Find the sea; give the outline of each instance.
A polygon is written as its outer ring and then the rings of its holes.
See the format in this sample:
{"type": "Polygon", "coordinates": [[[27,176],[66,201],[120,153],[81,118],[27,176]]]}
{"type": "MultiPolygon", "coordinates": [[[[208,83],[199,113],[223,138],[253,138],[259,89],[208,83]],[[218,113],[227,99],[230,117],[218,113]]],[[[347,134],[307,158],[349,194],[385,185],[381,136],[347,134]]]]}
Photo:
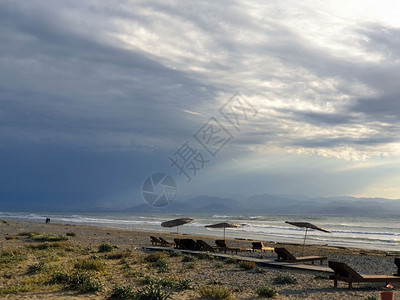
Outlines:
{"type": "Polygon", "coordinates": [[[352,248],[371,249],[389,251],[400,251],[400,215],[373,215],[369,216],[353,215],[270,215],[212,214],[191,214],[187,215],[177,214],[144,214],[122,213],[42,213],[12,212],[0,212],[0,219],[7,220],[15,220],[37,222],[45,222],[46,217],[51,218],[51,223],[83,225],[150,231],[155,232],[177,232],[184,234],[205,235],[217,238],[223,238],[223,229],[209,228],[204,227],[208,225],[223,222],[233,223],[243,225],[239,228],[226,228],[226,238],[248,239],[299,244],[304,243],[305,229],[296,227],[286,223],[284,221],[303,222],[309,222],[330,231],[331,233],[312,230],[307,231],[306,245],[314,244],[352,248]],[[175,228],[165,228],[161,226],[162,222],[182,217],[189,217],[195,220],[191,223],[175,228]]]}

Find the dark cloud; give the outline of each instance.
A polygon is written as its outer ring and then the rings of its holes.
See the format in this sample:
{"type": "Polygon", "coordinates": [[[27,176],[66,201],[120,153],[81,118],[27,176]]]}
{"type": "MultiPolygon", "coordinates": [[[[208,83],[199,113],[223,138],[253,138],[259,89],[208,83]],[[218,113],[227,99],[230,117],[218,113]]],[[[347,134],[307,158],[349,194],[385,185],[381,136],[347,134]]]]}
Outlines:
{"type": "MultiPolygon", "coordinates": [[[[293,7],[280,3],[246,3],[234,1],[187,3],[151,1],[135,2],[29,1],[0,1],[0,150],[4,158],[1,162],[6,170],[1,188],[4,193],[23,191],[35,193],[77,192],[96,199],[113,195],[132,186],[138,187],[142,177],[162,166],[168,168],[168,155],[192,136],[209,117],[218,116],[218,110],[236,90],[245,95],[259,110],[258,116],[246,123],[241,132],[234,131],[234,138],[226,148],[218,166],[222,175],[228,160],[249,155],[249,149],[260,147],[284,151],[329,150],[328,156],[344,157],[348,154],[331,154],[342,147],[348,147],[350,152],[381,152],[385,146],[396,142],[399,125],[399,30],[377,23],[346,21],[342,28],[333,34],[321,19],[320,10],[305,4],[293,7]],[[307,16],[311,22],[303,28],[296,17],[307,16]],[[348,40],[341,37],[345,33],[349,35],[348,40]],[[338,43],[343,49],[334,50],[338,43]]],[[[273,179],[268,175],[271,182],[284,181],[287,171],[273,179]]],[[[261,177],[253,182],[262,182],[261,177]]]]}
{"type": "Polygon", "coordinates": [[[186,131],[184,114],[180,111],[183,107],[191,108],[190,103],[208,100],[215,92],[214,87],[207,87],[192,76],[165,66],[152,57],[133,51],[124,49],[106,40],[96,39],[96,35],[84,34],[72,30],[62,17],[58,19],[48,11],[52,8],[56,10],[57,5],[49,7],[30,7],[26,10],[21,2],[10,3],[2,2],[1,13],[2,32],[5,33],[4,46],[0,50],[2,68],[0,90],[1,111],[8,138],[16,138],[20,135],[12,129],[34,135],[40,140],[40,130],[53,131],[53,140],[64,135],[77,135],[78,141],[85,130],[89,133],[86,137],[90,143],[90,132],[95,132],[96,139],[109,139],[108,135],[101,137],[101,132],[122,133],[133,135],[157,135],[161,138],[168,138],[186,131]]]}

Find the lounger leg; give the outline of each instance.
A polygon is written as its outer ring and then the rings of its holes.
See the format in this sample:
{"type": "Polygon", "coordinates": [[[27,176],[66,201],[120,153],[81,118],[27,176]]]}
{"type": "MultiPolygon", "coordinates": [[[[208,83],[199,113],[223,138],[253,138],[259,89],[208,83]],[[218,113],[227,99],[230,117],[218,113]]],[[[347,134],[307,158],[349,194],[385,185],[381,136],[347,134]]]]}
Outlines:
{"type": "Polygon", "coordinates": [[[348,287],[350,289],[352,289],[352,282],[349,282],[348,287]]]}
{"type": "Polygon", "coordinates": [[[337,288],[338,286],[338,281],[336,280],[334,280],[334,287],[337,288]]]}

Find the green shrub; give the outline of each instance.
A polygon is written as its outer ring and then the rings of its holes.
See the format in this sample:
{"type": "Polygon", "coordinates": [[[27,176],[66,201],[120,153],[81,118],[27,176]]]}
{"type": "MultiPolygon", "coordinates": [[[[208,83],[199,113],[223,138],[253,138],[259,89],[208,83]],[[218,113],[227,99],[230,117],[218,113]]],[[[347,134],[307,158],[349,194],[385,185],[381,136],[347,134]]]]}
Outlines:
{"type": "Polygon", "coordinates": [[[142,285],[147,285],[155,282],[153,281],[156,279],[153,279],[149,276],[144,276],[146,277],[142,279],[141,282],[142,285]]]}
{"type": "Polygon", "coordinates": [[[256,292],[259,297],[270,298],[275,298],[278,293],[274,288],[266,286],[262,286],[258,288],[257,288],[256,292]]]}
{"type": "Polygon", "coordinates": [[[176,279],[172,277],[166,277],[168,278],[163,278],[155,279],[151,280],[151,283],[160,285],[161,286],[172,290],[176,283],[176,279]]]}
{"type": "Polygon", "coordinates": [[[60,242],[45,242],[43,243],[31,244],[27,246],[29,248],[35,250],[45,250],[53,248],[64,248],[64,249],[68,246],[64,243],[60,242]]]}
{"type": "Polygon", "coordinates": [[[75,237],[76,235],[76,233],[72,232],[67,232],[66,235],[67,236],[75,237]]]}
{"type": "Polygon", "coordinates": [[[179,251],[173,250],[175,251],[170,251],[169,254],[170,257],[178,257],[184,255],[179,251]]]}
{"type": "Polygon", "coordinates": [[[114,286],[114,287],[109,298],[110,299],[124,300],[127,299],[136,299],[136,293],[131,286],[114,286]]]}
{"type": "Polygon", "coordinates": [[[5,265],[9,264],[16,263],[23,261],[26,259],[27,259],[27,255],[23,252],[19,250],[2,250],[0,253],[0,265],[4,264],[5,265]]]}
{"type": "Polygon", "coordinates": [[[165,289],[160,285],[156,283],[152,283],[148,285],[137,291],[135,300],[166,300],[171,298],[171,293],[169,290],[165,289]]]}
{"type": "Polygon", "coordinates": [[[155,279],[150,277],[151,276],[146,276],[141,282],[142,285],[159,285],[170,290],[177,291],[181,291],[189,289],[192,289],[192,281],[189,279],[181,279],[172,277],[155,279]]]}
{"type": "Polygon", "coordinates": [[[107,243],[102,243],[98,248],[98,252],[102,253],[109,252],[113,251],[114,247],[111,244],[107,243]]]}
{"type": "Polygon", "coordinates": [[[12,294],[24,293],[28,292],[32,292],[39,289],[39,285],[33,282],[22,282],[22,283],[10,286],[2,287],[0,287],[0,296],[6,296],[6,298],[9,298],[9,295],[12,294]]]}
{"type": "Polygon", "coordinates": [[[234,299],[232,292],[228,289],[221,287],[212,287],[204,286],[199,288],[199,291],[200,297],[208,299],[223,300],[229,300],[234,299]]]}
{"type": "Polygon", "coordinates": [[[377,297],[373,296],[368,296],[368,297],[364,299],[366,300],[378,300],[377,297]]]}
{"type": "Polygon", "coordinates": [[[101,291],[105,288],[102,282],[96,278],[93,274],[85,272],[86,273],[74,273],[70,278],[68,283],[68,287],[75,290],[78,290],[83,293],[96,292],[101,291]]]}
{"type": "Polygon", "coordinates": [[[242,269],[247,270],[251,270],[256,268],[256,264],[254,262],[242,261],[240,262],[239,263],[239,267],[242,269]]]}
{"type": "Polygon", "coordinates": [[[121,259],[130,257],[132,254],[132,252],[127,250],[125,251],[119,252],[107,254],[106,257],[108,259],[121,259]]]}
{"type": "Polygon", "coordinates": [[[27,236],[34,235],[34,234],[38,235],[41,233],[35,232],[21,232],[17,234],[19,235],[17,236],[27,236]]]}
{"type": "Polygon", "coordinates": [[[189,279],[180,279],[174,284],[173,289],[177,291],[181,291],[185,290],[192,289],[192,281],[189,279]]]}
{"type": "Polygon", "coordinates": [[[77,269],[85,270],[100,271],[104,271],[106,266],[105,262],[101,259],[95,259],[91,258],[89,259],[83,259],[79,260],[74,264],[74,268],[77,269]]]}
{"type": "Polygon", "coordinates": [[[287,273],[283,274],[281,274],[273,278],[273,283],[278,284],[295,284],[297,283],[297,279],[291,275],[287,273]]]}
{"type": "Polygon", "coordinates": [[[193,256],[186,255],[186,257],[185,255],[182,259],[182,262],[192,262],[196,260],[193,256]]]}
{"type": "Polygon", "coordinates": [[[68,240],[68,237],[62,235],[46,234],[38,234],[40,235],[34,234],[30,234],[28,237],[33,240],[39,242],[55,242],[64,241],[68,240]]]}
{"type": "Polygon", "coordinates": [[[170,269],[169,265],[166,261],[162,260],[159,260],[155,262],[151,265],[155,268],[157,268],[159,273],[164,273],[169,271],[170,269]]]}
{"type": "Polygon", "coordinates": [[[167,256],[166,253],[162,252],[154,252],[156,253],[152,253],[146,256],[144,259],[147,262],[156,262],[160,260],[162,260],[167,256]]]}
{"type": "Polygon", "coordinates": [[[28,267],[28,273],[30,274],[34,274],[39,273],[45,270],[46,268],[46,266],[44,262],[38,262],[40,263],[33,264],[28,267]]]}
{"type": "Polygon", "coordinates": [[[104,288],[104,284],[91,273],[87,272],[76,272],[71,275],[67,273],[57,272],[52,275],[51,283],[61,284],[65,287],[73,290],[77,290],[82,293],[86,293],[102,291],[104,288]]]}
{"type": "Polygon", "coordinates": [[[235,258],[229,258],[224,261],[228,264],[236,264],[237,263],[237,259],[235,258]]]}
{"type": "Polygon", "coordinates": [[[51,278],[50,283],[54,284],[58,284],[67,285],[69,281],[70,276],[66,273],[62,272],[56,272],[52,274],[51,278]]]}
{"type": "Polygon", "coordinates": [[[214,257],[208,253],[200,253],[198,256],[199,259],[203,259],[212,260],[214,259],[214,257]]]}
{"type": "Polygon", "coordinates": [[[258,273],[262,274],[267,272],[266,269],[258,267],[256,267],[255,272],[258,273]]]}

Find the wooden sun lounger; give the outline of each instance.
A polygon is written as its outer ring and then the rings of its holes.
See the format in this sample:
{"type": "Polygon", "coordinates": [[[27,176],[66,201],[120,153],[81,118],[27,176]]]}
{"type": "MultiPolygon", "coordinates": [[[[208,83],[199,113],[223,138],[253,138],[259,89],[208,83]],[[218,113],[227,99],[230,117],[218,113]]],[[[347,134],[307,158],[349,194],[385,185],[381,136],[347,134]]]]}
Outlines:
{"type": "Polygon", "coordinates": [[[197,240],[197,244],[200,245],[201,249],[199,250],[211,252],[215,252],[216,247],[213,247],[209,245],[209,244],[202,240],[197,240]]]}
{"type": "Polygon", "coordinates": [[[324,259],[325,260],[328,258],[325,256],[312,256],[296,257],[285,248],[276,248],[273,250],[277,253],[278,257],[276,261],[283,262],[297,263],[302,262],[308,262],[308,261],[314,264],[314,261],[320,261],[321,266],[324,259]]]}
{"type": "Polygon", "coordinates": [[[226,241],[224,240],[215,240],[216,244],[220,252],[224,252],[225,253],[228,251],[235,252],[236,254],[239,252],[251,251],[251,249],[247,248],[236,248],[230,247],[226,241]]]}
{"type": "Polygon", "coordinates": [[[329,278],[334,280],[334,287],[338,287],[338,281],[343,281],[348,283],[348,288],[351,289],[353,282],[359,283],[368,282],[383,282],[387,284],[391,282],[400,282],[400,276],[375,275],[368,275],[360,274],[346,264],[339,262],[329,261],[328,264],[330,268],[334,271],[334,275],[329,278]]]}
{"type": "Polygon", "coordinates": [[[185,250],[198,251],[201,249],[200,245],[196,243],[197,242],[192,239],[182,239],[180,240],[185,250]]]}
{"type": "Polygon", "coordinates": [[[162,242],[157,238],[153,236],[150,236],[151,242],[153,246],[162,245],[162,242]]]}
{"type": "Polygon", "coordinates": [[[252,242],[252,248],[253,252],[259,250],[264,252],[267,251],[272,251],[273,253],[274,249],[275,248],[265,246],[262,242],[252,242]]]}
{"type": "Polygon", "coordinates": [[[174,237],[175,248],[178,249],[185,249],[183,243],[182,244],[181,239],[175,238],[174,237]]]}
{"type": "Polygon", "coordinates": [[[393,275],[398,276],[400,276],[400,258],[396,257],[394,261],[394,262],[398,269],[396,274],[393,275]]]}
{"type": "Polygon", "coordinates": [[[161,246],[167,246],[165,247],[174,246],[174,243],[169,242],[164,239],[165,238],[159,237],[160,243],[161,241],[161,246]]]}

